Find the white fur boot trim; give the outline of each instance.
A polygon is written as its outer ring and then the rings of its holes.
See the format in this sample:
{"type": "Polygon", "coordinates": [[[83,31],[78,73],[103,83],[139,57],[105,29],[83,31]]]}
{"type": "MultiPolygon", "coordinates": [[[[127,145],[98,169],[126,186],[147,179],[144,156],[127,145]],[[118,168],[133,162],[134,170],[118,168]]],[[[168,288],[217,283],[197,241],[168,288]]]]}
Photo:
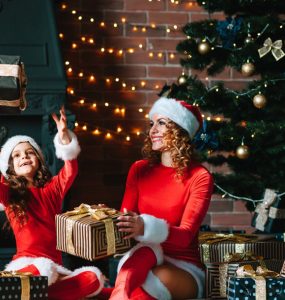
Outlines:
{"type": "Polygon", "coordinates": [[[58,274],[56,266],[56,263],[49,259],[44,257],[35,257],[37,258],[29,257],[21,257],[12,261],[6,266],[5,270],[10,271],[15,271],[26,267],[30,265],[34,265],[38,270],[41,276],[47,276],[48,278],[48,285],[50,285],[54,283],[58,278],[58,274]]]}
{"type": "Polygon", "coordinates": [[[81,150],[76,135],[70,130],[68,130],[69,136],[70,134],[71,141],[70,143],[65,145],[61,144],[59,138],[59,134],[57,133],[54,138],[54,144],[57,158],[59,158],[65,161],[67,160],[71,160],[76,159],[79,154],[81,150]]]}
{"type": "Polygon", "coordinates": [[[157,276],[154,275],[152,271],[149,271],[148,275],[145,282],[143,283],[142,288],[149,294],[153,297],[160,300],[171,300],[172,298],[170,293],[166,287],[160,280],[157,276]]]}
{"type": "Polygon", "coordinates": [[[74,270],[71,274],[61,279],[64,280],[74,277],[79,274],[85,272],[91,272],[95,273],[99,281],[99,288],[93,293],[87,296],[87,298],[95,296],[100,293],[104,285],[105,278],[101,271],[96,267],[90,266],[86,266],[74,270]]]}
{"type": "Polygon", "coordinates": [[[140,248],[144,247],[148,247],[151,248],[156,256],[157,261],[157,265],[163,264],[162,263],[164,258],[163,257],[163,251],[160,245],[159,244],[143,243],[139,243],[136,245],[131,249],[123,256],[119,262],[117,269],[118,274],[122,266],[134,253],[136,251],[140,248]]]}

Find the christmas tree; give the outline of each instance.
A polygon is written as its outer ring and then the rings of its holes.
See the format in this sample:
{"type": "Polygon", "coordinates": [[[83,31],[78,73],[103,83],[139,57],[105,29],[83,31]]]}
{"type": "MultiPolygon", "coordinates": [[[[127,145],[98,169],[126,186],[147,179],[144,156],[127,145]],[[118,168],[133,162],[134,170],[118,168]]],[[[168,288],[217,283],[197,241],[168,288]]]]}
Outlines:
{"type": "Polygon", "coordinates": [[[206,122],[202,130],[196,137],[196,144],[204,153],[203,158],[210,164],[217,166],[228,166],[229,172],[215,174],[216,187],[225,194],[241,199],[247,200],[248,209],[253,209],[258,200],[262,200],[265,189],[274,189],[279,196],[283,196],[285,191],[285,56],[283,43],[285,36],[285,18],[281,15],[285,10],[284,0],[197,0],[198,4],[209,12],[209,19],[190,23],[184,26],[183,31],[187,38],[177,45],[177,51],[182,54],[181,63],[184,69],[183,74],[178,78],[178,82],[163,88],[161,95],[185,100],[200,107],[204,113],[206,122]],[[234,89],[224,82],[215,80],[215,76],[228,69],[238,74],[242,84],[241,88],[234,89]],[[204,71],[208,75],[204,78],[198,78],[190,75],[192,70],[204,71]]]}

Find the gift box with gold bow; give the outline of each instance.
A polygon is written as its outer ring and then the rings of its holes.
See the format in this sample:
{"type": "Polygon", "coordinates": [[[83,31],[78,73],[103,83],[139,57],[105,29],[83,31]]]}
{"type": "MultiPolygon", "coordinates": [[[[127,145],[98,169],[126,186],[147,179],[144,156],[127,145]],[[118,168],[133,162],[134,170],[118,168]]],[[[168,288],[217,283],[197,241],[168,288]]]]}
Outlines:
{"type": "Polygon", "coordinates": [[[243,254],[237,253],[228,256],[228,262],[218,263],[206,263],[206,297],[213,299],[222,299],[226,298],[227,279],[231,276],[234,276],[238,268],[244,265],[250,265],[254,268],[260,265],[264,266],[268,269],[272,270],[276,272],[280,272],[283,262],[282,260],[277,260],[273,259],[267,260],[262,260],[262,258],[254,255],[248,252],[243,254]]]}
{"type": "Polygon", "coordinates": [[[252,219],[252,226],[259,230],[263,232],[272,233],[278,233],[285,232],[285,204],[284,197],[279,196],[276,191],[270,189],[266,189],[264,196],[263,201],[256,206],[255,212],[252,219]]]}
{"type": "Polygon", "coordinates": [[[26,75],[24,70],[24,66],[19,56],[0,55],[0,108],[4,107],[9,108],[16,108],[21,110],[25,109],[27,105],[25,95],[26,91],[27,81],[26,75]]]}
{"type": "Polygon", "coordinates": [[[29,273],[23,273],[11,271],[12,272],[4,271],[0,271],[0,299],[38,300],[40,299],[44,300],[48,300],[48,278],[44,276],[33,276],[29,273]]]}
{"type": "Polygon", "coordinates": [[[279,277],[281,276],[277,273],[264,267],[258,266],[255,271],[250,265],[245,265],[238,268],[236,272],[236,276],[232,276],[228,278],[227,287],[227,299],[232,300],[256,300],[254,299],[263,300],[274,300],[272,299],[281,300],[285,300],[285,278],[279,277]]]}
{"type": "Polygon", "coordinates": [[[200,254],[202,262],[206,263],[215,262],[225,262],[225,259],[229,253],[244,253],[249,252],[253,253],[257,256],[261,256],[265,259],[276,259],[285,260],[285,243],[280,241],[275,240],[274,235],[243,234],[225,234],[210,232],[206,232],[199,235],[199,246],[200,254]]]}
{"type": "Polygon", "coordinates": [[[118,231],[116,224],[117,218],[121,213],[114,209],[96,205],[81,204],[81,205],[73,210],[56,216],[57,249],[64,252],[92,261],[101,258],[124,252],[131,248],[131,243],[130,239],[122,239],[126,235],[123,233],[118,231]]]}

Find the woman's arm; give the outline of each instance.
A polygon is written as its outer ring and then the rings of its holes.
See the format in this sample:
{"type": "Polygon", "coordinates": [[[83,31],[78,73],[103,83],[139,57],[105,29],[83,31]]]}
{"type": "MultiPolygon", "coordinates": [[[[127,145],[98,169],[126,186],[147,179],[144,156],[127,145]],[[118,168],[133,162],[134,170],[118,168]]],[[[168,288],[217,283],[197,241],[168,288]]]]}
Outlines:
{"type": "Polygon", "coordinates": [[[196,174],[196,177],[191,185],[189,193],[189,197],[179,226],[170,226],[164,219],[158,218],[148,214],[137,215],[137,214],[129,212],[129,216],[125,216],[118,218],[122,221],[117,225],[121,226],[121,231],[128,232],[129,234],[127,238],[131,237],[144,242],[161,243],[163,242],[172,244],[173,246],[188,247],[197,233],[209,207],[213,186],[213,180],[211,175],[205,170],[204,169],[196,174]]]}
{"type": "Polygon", "coordinates": [[[181,221],[180,226],[169,226],[169,233],[165,243],[170,244],[174,246],[187,247],[189,246],[199,230],[203,220],[207,212],[210,202],[213,189],[213,177],[206,171],[204,171],[196,177],[194,181],[190,192],[189,199],[185,208],[181,221]]]}

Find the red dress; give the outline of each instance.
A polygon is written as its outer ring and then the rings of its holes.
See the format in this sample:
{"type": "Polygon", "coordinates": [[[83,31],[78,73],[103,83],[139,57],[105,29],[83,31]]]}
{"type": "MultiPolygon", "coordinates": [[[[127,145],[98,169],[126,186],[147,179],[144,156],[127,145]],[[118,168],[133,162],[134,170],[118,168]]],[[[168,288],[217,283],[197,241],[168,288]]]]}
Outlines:
{"type": "Polygon", "coordinates": [[[127,180],[125,193],[121,209],[125,208],[131,211],[135,211],[139,214],[146,214],[151,215],[159,219],[164,219],[168,224],[168,235],[165,241],[161,245],[165,255],[175,259],[182,260],[192,263],[199,267],[202,267],[198,246],[198,235],[199,229],[208,209],[213,188],[213,180],[211,174],[202,165],[193,163],[187,170],[184,181],[177,179],[175,169],[170,167],[166,167],[161,164],[150,166],[146,160],[141,160],[134,163],[130,169],[127,180]]]}
{"type": "Polygon", "coordinates": [[[17,252],[13,258],[13,260],[22,257],[43,257],[51,259],[54,262],[62,265],[61,252],[56,250],[56,240],[55,219],[55,215],[61,212],[63,200],[66,194],[73,182],[78,172],[78,165],[77,160],[72,160],[70,161],[65,161],[63,168],[59,171],[58,175],[54,176],[51,181],[42,188],[33,187],[29,189],[31,197],[28,203],[27,214],[27,223],[22,226],[19,223],[8,211],[8,197],[9,189],[7,185],[1,182],[0,185],[0,201],[5,207],[6,214],[9,220],[15,236],[17,252]]]}

